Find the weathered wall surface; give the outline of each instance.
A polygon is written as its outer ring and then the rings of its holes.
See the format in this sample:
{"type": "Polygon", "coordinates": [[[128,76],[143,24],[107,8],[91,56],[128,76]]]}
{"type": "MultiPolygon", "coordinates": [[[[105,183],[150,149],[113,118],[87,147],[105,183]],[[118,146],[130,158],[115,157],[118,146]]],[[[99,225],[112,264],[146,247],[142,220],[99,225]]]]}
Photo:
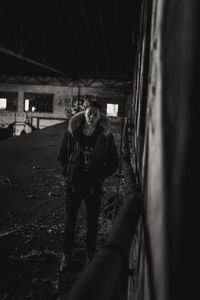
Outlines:
{"type": "Polygon", "coordinates": [[[131,250],[130,261],[134,271],[134,280],[130,281],[129,300],[136,299],[160,299],[164,300],[168,299],[166,276],[166,253],[165,200],[164,173],[163,159],[162,96],[162,66],[160,57],[161,55],[161,39],[162,1],[143,1],[141,16],[141,23],[140,32],[138,40],[138,51],[134,74],[135,74],[135,79],[133,87],[134,127],[133,146],[136,152],[133,166],[138,170],[144,195],[144,213],[139,223],[138,230],[134,239],[131,250]]]}
{"type": "Polygon", "coordinates": [[[130,102],[130,98],[131,88],[130,83],[124,82],[106,81],[100,81],[94,80],[89,84],[84,84],[84,81],[80,82],[71,82],[66,86],[52,80],[51,84],[42,85],[37,82],[29,82],[29,84],[16,83],[12,82],[0,82],[0,92],[17,92],[18,96],[17,107],[16,111],[0,110],[0,127],[7,127],[11,122],[16,122],[14,135],[19,135],[23,128],[27,132],[31,132],[31,128],[24,122],[27,121],[36,128],[43,128],[63,121],[69,118],[77,109],[77,105],[81,105],[82,102],[88,99],[96,99],[100,101],[105,108],[107,103],[119,104],[119,113],[118,117],[113,117],[112,120],[115,127],[120,124],[123,116],[124,104],[130,102]],[[25,112],[24,107],[24,101],[25,93],[42,93],[53,94],[53,112],[31,112],[33,111],[25,112]]]}
{"type": "Polygon", "coordinates": [[[194,98],[198,94],[199,78],[199,51],[200,47],[199,38],[199,2],[185,0],[181,1],[153,0],[151,6],[149,1],[143,0],[143,6],[144,12],[142,17],[137,60],[134,73],[135,77],[133,88],[134,126],[135,130],[133,138],[133,143],[137,160],[132,163],[139,172],[144,194],[144,213],[141,219],[131,248],[130,263],[133,268],[133,279],[129,281],[129,300],[137,299],[144,300],[163,300],[192,299],[196,298],[195,293],[199,294],[197,280],[194,274],[199,273],[196,266],[197,254],[197,217],[195,211],[198,211],[195,194],[199,194],[196,174],[198,174],[197,159],[197,119],[198,110],[194,98]],[[151,32],[144,30],[146,17],[149,16],[151,23],[151,32]],[[148,73],[147,80],[142,80],[144,74],[148,73]],[[146,54],[144,54],[144,43],[146,54]]]}
{"type": "Polygon", "coordinates": [[[17,124],[15,134],[19,135],[22,129],[27,118],[29,122],[34,126],[38,124],[33,118],[37,119],[40,118],[49,119],[49,125],[52,125],[51,120],[58,119],[65,120],[71,107],[72,95],[72,89],[67,87],[63,87],[36,85],[8,84],[4,83],[0,83],[0,91],[7,92],[18,92],[18,100],[17,111],[9,111],[5,110],[0,112],[0,124],[6,126],[12,122],[16,122],[17,124]],[[49,93],[54,95],[53,108],[53,113],[41,112],[24,112],[24,93],[49,93]]]}
{"type": "Polygon", "coordinates": [[[166,240],[165,205],[166,201],[165,197],[164,176],[165,176],[163,158],[163,130],[162,107],[162,73],[161,50],[161,27],[163,7],[163,1],[154,2],[152,13],[152,22],[150,46],[150,60],[148,93],[146,121],[146,131],[148,143],[147,173],[146,192],[147,197],[146,201],[145,214],[146,237],[149,241],[147,250],[149,253],[148,263],[146,260],[146,267],[147,271],[145,276],[148,283],[147,288],[145,291],[145,299],[150,299],[152,298],[165,300],[168,299],[166,275],[166,240]],[[148,268],[152,268],[149,273],[148,268]]]}

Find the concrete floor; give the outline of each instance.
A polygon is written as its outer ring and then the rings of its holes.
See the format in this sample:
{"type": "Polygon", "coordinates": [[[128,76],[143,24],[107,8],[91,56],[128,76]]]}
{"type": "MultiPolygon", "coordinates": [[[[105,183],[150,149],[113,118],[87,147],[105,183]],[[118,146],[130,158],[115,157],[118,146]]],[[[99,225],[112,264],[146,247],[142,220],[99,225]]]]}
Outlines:
{"type": "MultiPolygon", "coordinates": [[[[0,142],[0,223],[1,227],[0,234],[0,261],[1,265],[0,286],[0,299],[58,299],[58,295],[66,292],[67,288],[67,281],[71,284],[76,279],[71,277],[67,279],[60,276],[59,268],[62,249],[62,242],[64,229],[65,207],[64,203],[65,193],[65,189],[61,182],[60,169],[56,159],[59,145],[66,128],[66,124],[62,123],[39,131],[6,140],[0,142]]],[[[85,221],[85,212],[83,204],[80,211],[76,237],[77,253],[77,257],[80,256],[83,262],[84,252],[84,241],[86,232],[85,221]]],[[[104,241],[109,230],[111,222],[105,215],[102,210],[99,220],[98,248],[100,248],[104,241]]],[[[109,197],[115,193],[117,181],[116,177],[112,176],[105,182],[102,200],[102,208],[109,197]]],[[[79,273],[84,266],[84,263],[79,269],[79,273]]],[[[120,191],[123,192],[123,186],[120,191]]]]}

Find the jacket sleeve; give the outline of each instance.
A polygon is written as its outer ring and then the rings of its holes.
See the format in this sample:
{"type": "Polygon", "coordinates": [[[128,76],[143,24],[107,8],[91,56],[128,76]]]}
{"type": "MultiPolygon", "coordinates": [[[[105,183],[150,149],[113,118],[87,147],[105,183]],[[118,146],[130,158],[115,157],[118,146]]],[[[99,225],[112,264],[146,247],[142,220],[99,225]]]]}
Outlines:
{"type": "Polygon", "coordinates": [[[70,137],[68,132],[66,132],[61,142],[60,147],[58,153],[57,159],[59,162],[61,167],[62,175],[65,176],[66,176],[66,172],[68,164],[69,148],[69,143],[70,137]]]}
{"type": "Polygon", "coordinates": [[[107,154],[106,171],[106,175],[105,173],[106,178],[113,174],[117,169],[118,168],[119,160],[117,149],[116,144],[115,146],[114,138],[113,134],[109,134],[108,138],[107,149],[107,154]]]}

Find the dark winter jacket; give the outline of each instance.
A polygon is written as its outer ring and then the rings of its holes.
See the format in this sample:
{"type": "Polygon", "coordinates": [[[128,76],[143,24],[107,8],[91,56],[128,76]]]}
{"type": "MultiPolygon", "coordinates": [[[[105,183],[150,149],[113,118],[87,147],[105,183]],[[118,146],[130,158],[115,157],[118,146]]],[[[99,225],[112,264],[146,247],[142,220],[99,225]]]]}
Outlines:
{"type": "MultiPolygon", "coordinates": [[[[96,143],[94,147],[94,154],[92,166],[91,170],[92,174],[91,178],[93,183],[100,181],[104,181],[107,177],[111,175],[117,170],[118,164],[118,156],[117,149],[115,144],[113,135],[110,131],[110,121],[106,115],[102,115],[97,125],[97,129],[98,137],[96,143]]],[[[72,183],[77,175],[74,171],[79,163],[79,134],[83,127],[85,121],[84,112],[80,112],[71,118],[68,124],[68,130],[65,134],[61,143],[58,156],[58,160],[62,168],[62,172],[63,176],[68,177],[72,183]]]]}

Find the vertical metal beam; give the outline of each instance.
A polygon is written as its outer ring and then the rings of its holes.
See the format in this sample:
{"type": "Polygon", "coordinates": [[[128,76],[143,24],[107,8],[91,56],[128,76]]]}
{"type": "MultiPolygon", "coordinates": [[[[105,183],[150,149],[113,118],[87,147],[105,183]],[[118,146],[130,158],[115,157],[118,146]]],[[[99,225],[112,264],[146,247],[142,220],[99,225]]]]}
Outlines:
{"type": "Polygon", "coordinates": [[[99,73],[98,65],[96,59],[95,46],[94,48],[93,40],[92,40],[90,31],[87,19],[86,13],[83,5],[81,1],[80,4],[80,8],[82,15],[83,19],[86,29],[89,42],[89,44],[91,51],[94,61],[95,67],[95,71],[98,78],[100,74],[99,73]]]}
{"type": "MultiPolygon", "coordinates": [[[[81,51],[80,53],[81,46],[77,37],[77,32],[73,23],[73,21],[70,14],[69,9],[69,5],[67,0],[62,0],[63,7],[65,12],[67,16],[67,19],[71,29],[74,41],[75,48],[78,55],[81,60],[81,51]],[[68,3],[68,7],[67,5],[68,3]]],[[[85,74],[88,75],[88,71],[86,66],[82,59],[81,61],[82,65],[85,74]]],[[[80,74],[80,72],[78,73],[80,74]]],[[[80,75],[79,76],[80,79],[80,75]]]]}
{"type": "Polygon", "coordinates": [[[104,35],[105,30],[103,22],[103,19],[101,7],[98,1],[99,0],[95,0],[96,5],[99,18],[98,17],[102,35],[104,49],[105,59],[106,59],[107,73],[108,75],[112,75],[110,74],[109,61],[109,53],[107,45],[105,38],[105,33],[104,35]]]}
{"type": "MultiPolygon", "coordinates": [[[[75,31],[72,22],[72,20],[68,11],[65,1],[62,1],[62,6],[67,18],[66,19],[70,27],[72,33],[73,39],[72,43],[73,43],[75,47],[75,51],[78,57],[79,55],[80,57],[79,51],[79,47],[77,45],[77,39],[75,37],[75,31]]],[[[51,0],[50,4],[52,9],[52,11],[58,23],[63,31],[64,33],[64,27],[61,15],[58,13],[57,9],[54,5],[55,0],[51,0]]],[[[80,70],[78,65],[76,61],[73,60],[74,67],[79,77],[80,77],[80,70]]]]}
{"type": "Polygon", "coordinates": [[[2,0],[0,6],[0,12],[3,11],[4,8],[7,2],[7,0],[2,1],[4,0],[2,0]]]}
{"type": "Polygon", "coordinates": [[[118,1],[115,2],[114,13],[115,28],[116,34],[116,45],[117,59],[118,75],[118,77],[120,77],[121,65],[120,53],[119,48],[119,29],[118,25],[119,19],[118,21],[119,6],[118,1]]]}

